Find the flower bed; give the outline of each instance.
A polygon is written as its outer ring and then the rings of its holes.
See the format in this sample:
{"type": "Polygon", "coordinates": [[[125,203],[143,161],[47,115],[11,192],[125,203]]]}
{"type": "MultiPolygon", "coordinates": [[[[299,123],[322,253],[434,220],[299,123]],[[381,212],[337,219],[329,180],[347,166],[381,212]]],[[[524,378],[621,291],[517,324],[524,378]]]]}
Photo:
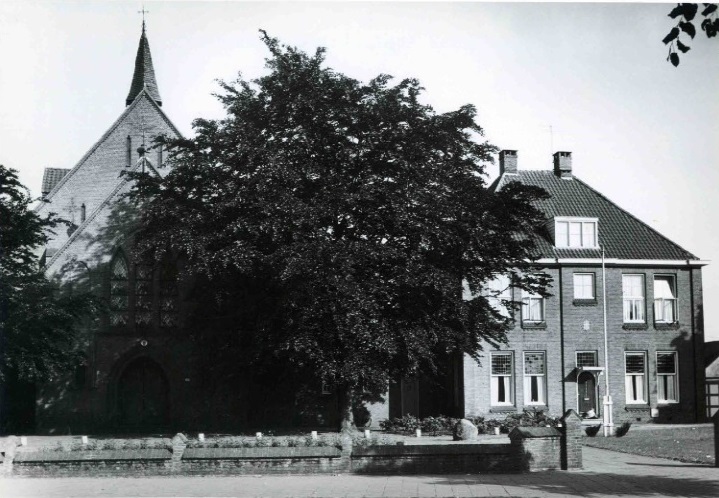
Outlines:
{"type": "MultiPolygon", "coordinates": [[[[507,434],[517,427],[556,427],[560,418],[548,416],[542,411],[525,410],[521,413],[509,413],[504,420],[496,419],[486,419],[482,417],[468,417],[467,420],[471,421],[477,427],[480,434],[493,434],[495,428],[499,428],[501,433],[507,434]]],[[[409,415],[404,417],[390,419],[380,422],[381,427],[385,432],[400,434],[414,434],[417,429],[421,429],[423,434],[430,435],[448,435],[453,433],[454,426],[458,423],[460,419],[445,416],[427,417],[422,419],[409,415]]]]}
{"type": "MultiPolygon", "coordinates": [[[[203,441],[192,439],[188,441],[187,448],[257,448],[279,447],[290,448],[315,447],[332,447],[342,449],[342,436],[338,434],[322,434],[315,439],[311,435],[299,436],[276,436],[270,435],[261,437],[239,436],[228,436],[208,437],[203,441]]],[[[362,447],[382,445],[393,445],[397,443],[397,439],[391,436],[374,434],[369,439],[360,433],[353,433],[352,438],[352,446],[357,447],[362,447]]]]}

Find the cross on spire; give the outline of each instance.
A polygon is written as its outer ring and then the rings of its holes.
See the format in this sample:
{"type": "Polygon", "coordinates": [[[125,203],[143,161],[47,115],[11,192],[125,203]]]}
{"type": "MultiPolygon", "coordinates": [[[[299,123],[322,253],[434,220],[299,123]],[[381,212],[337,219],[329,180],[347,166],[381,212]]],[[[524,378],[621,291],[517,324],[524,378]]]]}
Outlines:
{"type": "Polygon", "coordinates": [[[130,90],[126,99],[126,105],[130,105],[138,95],[144,90],[158,105],[162,106],[160,95],[157,87],[149,44],[146,33],[144,15],[150,11],[145,10],[143,5],[142,10],[137,12],[143,15],[142,31],[135,61],[135,67],[130,90]]]}
{"type": "Polygon", "coordinates": [[[143,4],[142,10],[137,12],[142,14],[142,27],[143,33],[145,30],[145,14],[150,12],[146,10],[145,10],[143,4]]]}

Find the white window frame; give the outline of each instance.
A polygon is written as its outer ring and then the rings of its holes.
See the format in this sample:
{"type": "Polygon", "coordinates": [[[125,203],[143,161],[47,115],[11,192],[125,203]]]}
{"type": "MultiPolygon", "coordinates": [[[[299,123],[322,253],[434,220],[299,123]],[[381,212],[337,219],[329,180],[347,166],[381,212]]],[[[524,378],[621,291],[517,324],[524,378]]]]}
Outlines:
{"type": "Polygon", "coordinates": [[[592,366],[595,367],[599,367],[599,360],[598,351],[596,350],[582,350],[580,351],[576,351],[575,354],[575,366],[579,368],[580,366],[578,360],[579,354],[588,353],[593,353],[595,362],[594,360],[595,365],[592,366]]]}
{"type": "Polygon", "coordinates": [[[677,322],[677,295],[676,276],[669,274],[658,274],[654,276],[654,322],[664,324],[677,322]],[[657,297],[657,279],[666,279],[669,283],[674,297],[670,298],[662,297],[657,297]],[[669,320],[666,315],[666,307],[668,304],[670,308],[672,316],[669,320]]]}
{"type": "Polygon", "coordinates": [[[625,351],[624,357],[625,361],[625,398],[626,404],[639,404],[644,405],[648,404],[648,399],[647,392],[648,388],[647,379],[647,356],[646,351],[625,351]],[[627,359],[631,356],[641,356],[643,359],[643,373],[627,373],[627,359]],[[637,396],[633,396],[636,391],[637,396]],[[641,393],[637,392],[641,389],[641,393]]]}
{"type": "Polygon", "coordinates": [[[573,274],[573,279],[574,299],[579,299],[592,300],[596,299],[596,277],[595,273],[589,272],[578,272],[573,274]],[[591,291],[591,295],[585,295],[581,292],[579,296],[577,290],[581,289],[585,290],[588,288],[586,284],[577,285],[577,277],[589,277],[591,281],[591,285],[588,287],[591,291]]]}
{"type": "Polygon", "coordinates": [[[510,310],[503,304],[503,300],[507,302],[512,301],[511,275],[507,274],[496,274],[492,280],[487,282],[485,295],[487,300],[492,307],[504,317],[510,317],[510,310]]]}
{"type": "Polygon", "coordinates": [[[490,382],[491,406],[514,406],[514,354],[510,351],[504,351],[500,352],[490,352],[490,382]],[[495,356],[507,356],[510,360],[510,374],[495,374],[493,368],[493,360],[495,356]],[[505,398],[504,402],[499,400],[499,384],[501,381],[504,384],[505,398]],[[508,378],[508,381],[502,380],[508,378]]]}
{"type": "Polygon", "coordinates": [[[656,351],[656,366],[657,388],[657,402],[661,404],[673,404],[679,402],[679,398],[678,359],[678,353],[675,351],[656,351]],[[659,373],[659,355],[672,355],[674,362],[674,373],[659,373]],[[667,396],[668,386],[671,381],[674,392],[673,399],[667,396]],[[662,387],[666,385],[667,387],[662,387]]]}
{"type": "Polygon", "coordinates": [[[546,401],[547,397],[546,393],[547,365],[547,356],[545,351],[525,351],[523,354],[523,367],[524,389],[524,405],[536,406],[537,405],[546,406],[546,401]],[[543,356],[543,372],[540,374],[527,373],[527,354],[539,354],[543,356]],[[532,400],[532,383],[536,383],[538,399],[532,400]]]}
{"type": "Polygon", "coordinates": [[[623,308],[623,319],[624,323],[646,323],[646,306],[645,302],[646,288],[646,279],[644,274],[622,274],[622,286],[623,308]],[[630,277],[641,277],[641,295],[629,295],[626,291],[625,280],[630,277]],[[636,316],[632,316],[634,313],[636,316]]]}
{"type": "Polygon", "coordinates": [[[598,218],[572,217],[555,217],[555,247],[560,248],[598,248],[598,218]],[[572,239],[573,228],[579,228],[578,233],[579,240],[578,243],[572,239]],[[593,236],[587,233],[588,226],[593,226],[593,236]]]}
{"type": "Polygon", "coordinates": [[[546,321],[545,298],[540,295],[531,293],[525,290],[522,290],[522,323],[534,324],[543,323],[546,321]],[[539,303],[539,310],[540,316],[537,318],[536,316],[532,317],[530,312],[537,309],[532,306],[532,304],[537,302],[539,303]]]}

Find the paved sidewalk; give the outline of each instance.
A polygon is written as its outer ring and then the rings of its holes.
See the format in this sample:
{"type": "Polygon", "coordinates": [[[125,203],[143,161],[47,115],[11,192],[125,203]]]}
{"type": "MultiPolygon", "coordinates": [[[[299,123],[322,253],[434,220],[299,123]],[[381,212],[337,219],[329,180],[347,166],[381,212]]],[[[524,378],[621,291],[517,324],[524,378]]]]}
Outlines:
{"type": "Polygon", "coordinates": [[[16,478],[0,479],[0,495],[4,498],[37,497],[50,498],[71,496],[76,497],[192,497],[202,496],[223,497],[404,497],[474,497],[497,496],[540,497],[680,497],[719,498],[719,472],[717,468],[625,454],[584,447],[585,470],[566,472],[557,471],[526,474],[513,474],[406,476],[367,476],[347,475],[323,476],[178,477],[138,478],[76,478],[38,479],[16,478]]]}

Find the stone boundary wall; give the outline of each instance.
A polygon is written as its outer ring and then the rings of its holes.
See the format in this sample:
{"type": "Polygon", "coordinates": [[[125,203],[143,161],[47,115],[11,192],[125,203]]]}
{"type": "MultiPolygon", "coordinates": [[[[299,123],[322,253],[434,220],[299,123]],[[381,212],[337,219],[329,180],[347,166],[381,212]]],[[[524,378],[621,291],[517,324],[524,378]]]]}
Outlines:
{"type": "Polygon", "coordinates": [[[350,439],[344,439],[342,449],[331,447],[195,448],[186,448],[187,439],[181,433],[173,438],[172,451],[163,449],[53,452],[16,452],[17,441],[12,438],[2,457],[2,474],[6,476],[29,477],[120,477],[174,475],[308,474],[330,474],[347,473],[370,474],[435,474],[491,472],[508,473],[553,469],[581,468],[581,422],[577,423],[578,416],[571,410],[565,414],[563,428],[516,428],[511,432],[508,443],[486,444],[440,444],[353,447],[350,439]]]}

